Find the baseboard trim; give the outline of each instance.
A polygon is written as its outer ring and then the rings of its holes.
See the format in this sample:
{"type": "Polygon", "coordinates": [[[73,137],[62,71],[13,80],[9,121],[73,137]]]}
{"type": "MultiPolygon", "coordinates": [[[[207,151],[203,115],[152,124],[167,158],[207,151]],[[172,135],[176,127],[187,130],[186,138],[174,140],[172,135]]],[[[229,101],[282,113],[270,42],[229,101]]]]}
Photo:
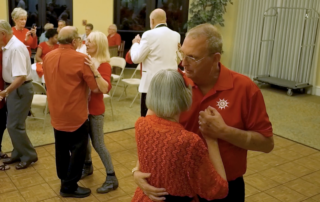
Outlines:
{"type": "Polygon", "coordinates": [[[320,86],[316,86],[316,90],[315,94],[318,96],[320,96],[320,86]]]}

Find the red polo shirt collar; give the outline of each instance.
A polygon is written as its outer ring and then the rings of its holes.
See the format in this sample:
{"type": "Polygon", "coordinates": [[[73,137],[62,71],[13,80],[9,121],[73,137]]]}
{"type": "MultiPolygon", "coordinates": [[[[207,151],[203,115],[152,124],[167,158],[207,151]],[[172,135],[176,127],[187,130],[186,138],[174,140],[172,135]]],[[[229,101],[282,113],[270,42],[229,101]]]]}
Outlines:
{"type": "Polygon", "coordinates": [[[59,48],[70,49],[74,49],[75,50],[72,44],[59,44],[59,48]]]}
{"type": "MultiPolygon", "coordinates": [[[[210,96],[213,95],[218,91],[223,91],[228,90],[233,88],[233,77],[230,71],[224,65],[219,62],[220,72],[219,77],[216,83],[212,89],[205,95],[205,99],[206,98],[210,96]]],[[[190,79],[188,77],[186,82],[194,88],[198,89],[198,86],[190,79]]]]}

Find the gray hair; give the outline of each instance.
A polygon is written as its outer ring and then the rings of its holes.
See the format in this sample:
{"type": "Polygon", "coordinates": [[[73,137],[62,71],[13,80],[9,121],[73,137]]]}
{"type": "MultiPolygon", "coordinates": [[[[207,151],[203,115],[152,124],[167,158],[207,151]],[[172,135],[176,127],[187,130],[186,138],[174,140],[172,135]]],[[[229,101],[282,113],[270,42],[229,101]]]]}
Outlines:
{"type": "Polygon", "coordinates": [[[211,24],[207,23],[203,24],[201,24],[191,29],[187,32],[186,37],[198,38],[198,37],[202,36],[206,37],[207,41],[208,52],[211,54],[218,53],[223,53],[222,47],[223,45],[222,39],[221,35],[216,27],[211,24]]]}
{"type": "Polygon", "coordinates": [[[180,113],[189,109],[192,103],[192,93],[191,88],[186,86],[183,78],[180,73],[176,70],[161,70],[152,78],[147,94],[146,103],[147,107],[153,111],[158,117],[165,118],[171,118],[176,115],[180,113]]]}
{"type": "Polygon", "coordinates": [[[116,24],[112,24],[109,26],[110,27],[108,28],[115,29],[116,33],[117,32],[117,28],[116,24]]]}
{"type": "Polygon", "coordinates": [[[14,9],[11,14],[12,19],[15,20],[19,18],[21,16],[27,16],[27,11],[19,7],[18,8],[14,8],[14,9]]]}
{"type": "Polygon", "coordinates": [[[49,29],[53,29],[54,27],[55,26],[51,23],[47,23],[44,25],[44,29],[47,31],[49,29]]]}
{"type": "Polygon", "coordinates": [[[78,32],[76,27],[71,26],[67,26],[63,28],[62,28],[59,33],[58,36],[58,40],[59,44],[71,44],[73,40],[77,38],[78,36],[79,38],[78,32]],[[72,29],[73,30],[65,32],[67,31],[66,30],[62,32],[61,31],[62,29],[66,29],[70,27],[72,27],[72,29]]]}
{"type": "Polygon", "coordinates": [[[7,21],[3,20],[0,20],[0,31],[2,31],[6,33],[7,34],[12,34],[12,29],[10,25],[7,21]]]}

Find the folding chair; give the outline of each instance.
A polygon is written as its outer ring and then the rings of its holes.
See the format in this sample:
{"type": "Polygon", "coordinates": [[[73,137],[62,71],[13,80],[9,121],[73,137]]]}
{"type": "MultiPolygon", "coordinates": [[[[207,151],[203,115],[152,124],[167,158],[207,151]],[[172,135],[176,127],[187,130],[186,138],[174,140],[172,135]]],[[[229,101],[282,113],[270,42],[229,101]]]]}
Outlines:
{"type": "Polygon", "coordinates": [[[123,76],[123,73],[125,68],[126,62],[124,58],[118,57],[112,57],[110,60],[110,64],[113,69],[113,67],[117,67],[121,68],[121,71],[119,75],[117,74],[111,74],[112,80],[114,82],[116,82],[116,85],[111,96],[112,98],[113,96],[116,91],[118,85],[123,76]]]}
{"type": "Polygon", "coordinates": [[[45,124],[46,116],[48,112],[48,108],[47,99],[46,90],[43,85],[42,85],[37,82],[32,81],[34,93],[33,99],[31,104],[31,108],[40,108],[44,109],[44,118],[36,117],[31,117],[36,119],[40,119],[44,120],[43,127],[43,133],[45,133],[45,124]]]}
{"type": "Polygon", "coordinates": [[[138,70],[140,70],[140,63],[136,68],[131,77],[132,78],[126,79],[122,79],[121,82],[124,83],[124,90],[118,100],[118,102],[124,93],[127,97],[127,95],[126,91],[127,87],[132,86],[136,86],[137,88],[137,93],[134,98],[130,106],[131,107],[138,96],[139,94],[138,88],[140,84],[141,79],[135,78],[134,78],[137,71],[138,70]]]}

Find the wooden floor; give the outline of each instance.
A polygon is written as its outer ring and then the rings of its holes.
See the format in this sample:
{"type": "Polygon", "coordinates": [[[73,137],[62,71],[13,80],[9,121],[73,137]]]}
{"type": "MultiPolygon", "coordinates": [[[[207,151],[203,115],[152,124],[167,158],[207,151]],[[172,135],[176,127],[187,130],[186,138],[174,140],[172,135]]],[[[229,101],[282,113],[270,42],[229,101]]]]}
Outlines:
{"type": "MultiPolygon", "coordinates": [[[[12,164],[10,171],[0,171],[0,202],[37,201],[44,201],[48,202],[63,201],[90,201],[125,202],[130,201],[134,193],[136,186],[131,175],[131,170],[135,165],[137,158],[136,149],[136,145],[134,137],[134,129],[124,131],[106,134],[105,141],[107,147],[111,153],[116,172],[120,185],[117,190],[106,194],[99,194],[95,191],[105,181],[105,171],[102,163],[96,152],[93,152],[93,156],[94,174],[79,182],[79,185],[91,188],[92,192],[91,196],[83,199],[63,198],[59,196],[60,180],[57,178],[54,155],[55,151],[53,144],[36,148],[39,156],[39,161],[27,169],[17,171],[12,164]]],[[[249,152],[248,157],[248,169],[245,176],[246,188],[246,202],[296,202],[300,201],[313,202],[320,202],[320,152],[289,140],[275,136],[275,149],[270,154],[266,154],[255,152],[249,152]]]]}

